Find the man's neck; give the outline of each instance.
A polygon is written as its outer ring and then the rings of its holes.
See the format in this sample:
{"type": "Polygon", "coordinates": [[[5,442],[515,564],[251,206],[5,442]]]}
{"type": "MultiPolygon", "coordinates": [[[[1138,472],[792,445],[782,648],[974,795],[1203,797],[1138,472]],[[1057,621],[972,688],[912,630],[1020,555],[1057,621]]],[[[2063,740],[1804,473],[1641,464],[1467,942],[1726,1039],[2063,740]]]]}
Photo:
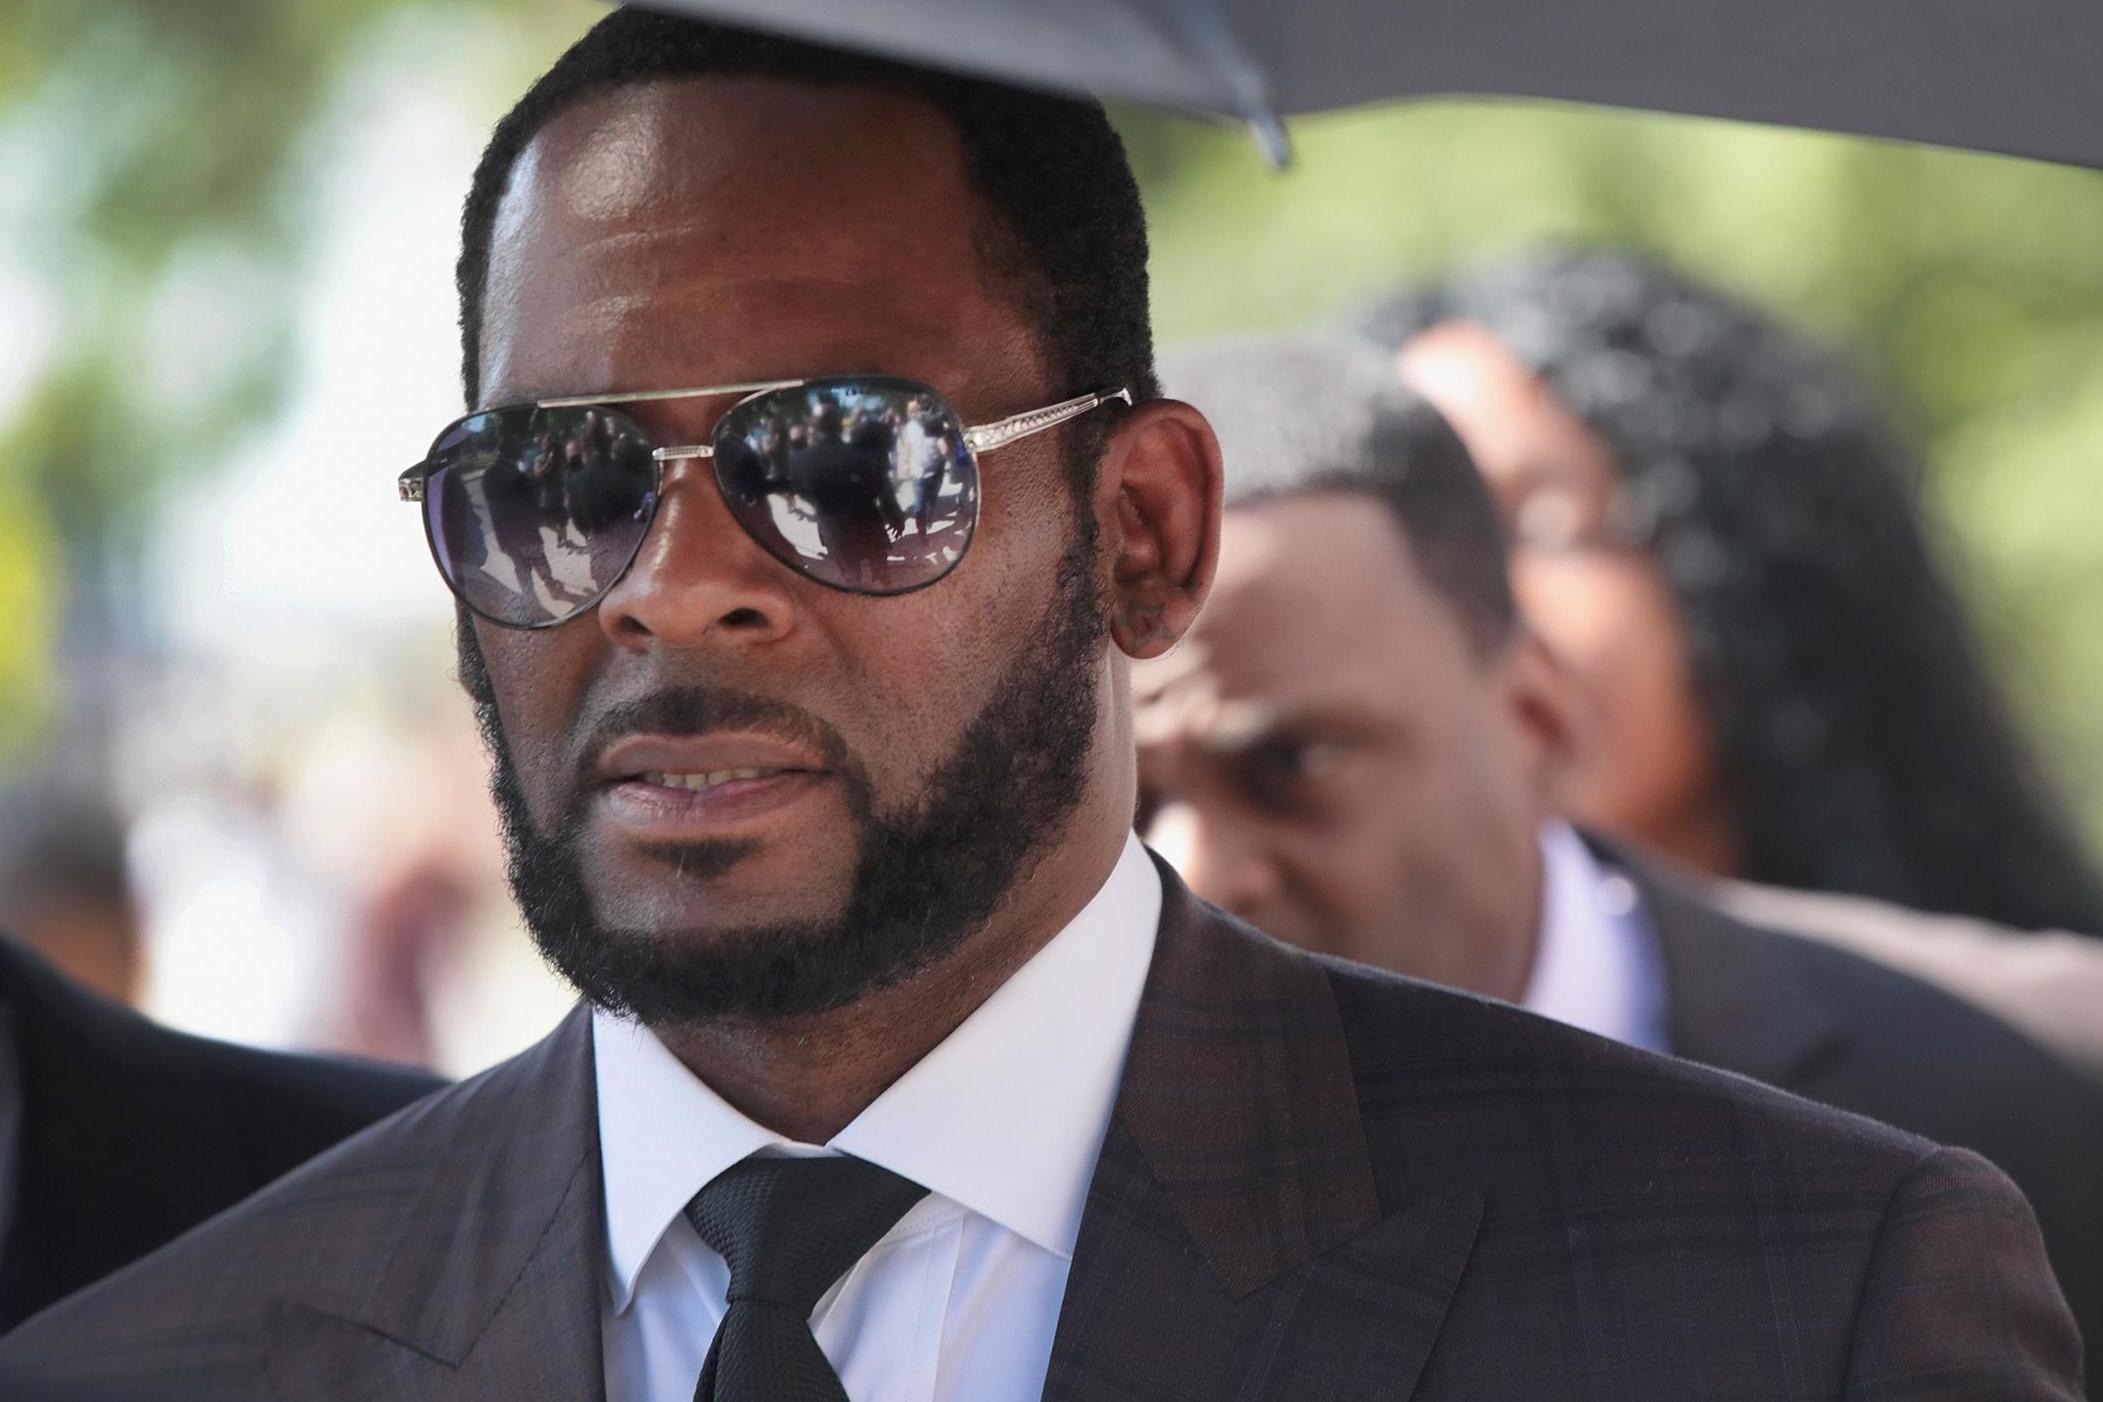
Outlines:
{"type": "Polygon", "coordinates": [[[1515,957],[1504,970],[1505,991],[1491,990],[1492,995],[1514,1004],[1523,1006],[1541,959],[1551,894],[1545,849],[1538,835],[1537,840],[1526,852],[1525,867],[1519,875],[1523,889],[1529,891],[1531,898],[1518,908],[1531,918],[1511,945],[1515,957]]]}
{"type": "Polygon", "coordinates": [[[839,1009],[800,1017],[654,1026],[651,1030],[682,1063],[729,1104],[757,1123],[799,1143],[823,1144],[839,1133],[887,1088],[925,1057],[1073,920],[1104,884],[1124,847],[1125,832],[1098,825],[1085,842],[1070,839],[1014,883],[993,917],[944,961],[839,1009]]]}

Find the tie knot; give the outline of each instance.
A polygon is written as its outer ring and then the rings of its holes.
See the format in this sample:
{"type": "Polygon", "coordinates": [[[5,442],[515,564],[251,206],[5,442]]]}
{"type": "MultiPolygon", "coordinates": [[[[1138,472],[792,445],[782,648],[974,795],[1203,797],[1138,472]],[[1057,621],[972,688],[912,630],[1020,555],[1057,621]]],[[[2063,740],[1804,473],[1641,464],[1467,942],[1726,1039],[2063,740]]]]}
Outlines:
{"type": "Polygon", "coordinates": [[[750,1157],[731,1167],[698,1192],[684,1211],[701,1238],[724,1257],[730,1268],[729,1298],[782,1305],[807,1318],[822,1297],[928,1190],[873,1164],[848,1156],[820,1157],[750,1157]]]}

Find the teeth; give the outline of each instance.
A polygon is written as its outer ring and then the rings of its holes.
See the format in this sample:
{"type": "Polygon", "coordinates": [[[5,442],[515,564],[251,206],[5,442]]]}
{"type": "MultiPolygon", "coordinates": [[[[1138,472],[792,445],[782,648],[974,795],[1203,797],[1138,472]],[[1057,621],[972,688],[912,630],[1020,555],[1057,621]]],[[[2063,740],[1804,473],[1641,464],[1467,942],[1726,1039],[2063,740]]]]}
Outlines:
{"type": "Polygon", "coordinates": [[[733,781],[762,778],[785,772],[779,769],[757,768],[742,768],[695,773],[646,772],[641,776],[644,782],[658,786],[698,791],[709,789],[733,781]]]}

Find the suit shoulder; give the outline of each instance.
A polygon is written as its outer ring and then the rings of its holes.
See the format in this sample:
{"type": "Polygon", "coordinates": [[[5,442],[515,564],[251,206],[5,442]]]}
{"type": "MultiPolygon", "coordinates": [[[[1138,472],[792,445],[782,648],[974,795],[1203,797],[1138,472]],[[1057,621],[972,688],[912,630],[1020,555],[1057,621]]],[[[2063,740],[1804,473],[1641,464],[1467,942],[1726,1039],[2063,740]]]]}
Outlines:
{"type": "Polygon", "coordinates": [[[1740,927],[1747,935],[1769,943],[1805,987],[1822,990],[1827,1002],[1846,1010],[1851,1035],[1908,1042],[1912,1056],[1940,1056],[1951,1060],[1984,1056],[2015,1063],[2025,1068],[2063,1068],[2064,1062],[2015,1027],[1959,994],[1871,957],[1786,928],[1743,922],[1740,927]],[[1932,1025],[1938,1035],[1924,1046],[1917,1033],[1932,1025]]]}
{"type": "Polygon", "coordinates": [[[1854,952],[1882,966],[1909,973],[1982,1007],[2056,1052],[2093,1082],[2103,1082],[2103,1023],[2093,1012],[2103,998],[2103,940],[2059,931],[2021,931],[1969,918],[1923,912],[1863,897],[1721,881],[1705,889],[1717,908],[1744,923],[1854,952]]]}
{"type": "Polygon", "coordinates": [[[442,1078],[414,1068],[348,1058],[266,1051],[157,1028],[153,1051],[162,1057],[170,1075],[201,1082],[215,1093],[238,1124],[251,1121],[272,1125],[282,1136],[316,1141],[301,1159],[447,1084],[442,1078]]]}
{"type": "MultiPolygon", "coordinates": [[[[293,1295],[314,1299],[316,1281],[353,1293],[367,1289],[379,1266],[391,1257],[435,1176],[446,1165],[500,1158],[507,1139],[529,1131],[520,1112],[523,1093],[534,1078],[536,1048],[466,1080],[421,1096],[148,1255],[33,1317],[0,1341],[0,1366],[65,1371],[90,1364],[110,1350],[181,1363],[208,1359],[239,1346],[271,1301],[293,1295]]],[[[282,1068],[262,1067],[273,1078],[282,1068]]]]}
{"type": "Polygon", "coordinates": [[[408,1068],[340,1058],[262,1050],[186,1034],[139,1019],[124,1041],[119,1064],[134,1068],[137,1092],[194,1108],[224,1136],[240,1174],[226,1200],[251,1192],[445,1084],[441,1078],[408,1068]]]}
{"type": "Polygon", "coordinates": [[[261,1182],[444,1083],[437,1077],[404,1067],[251,1048],[174,1030],[69,982],[34,957],[0,943],[0,984],[34,1011],[25,1035],[39,1055],[66,1066],[67,1096],[86,1095],[109,1102],[98,1108],[115,1112],[129,1097],[203,1116],[241,1139],[240,1149],[263,1173],[252,1181],[261,1182]]]}
{"type": "Polygon", "coordinates": [[[1615,1191],[1635,1186],[1755,1190],[1752,1177],[1811,1182],[1883,1196],[1936,1145],[1929,1140],[1847,1112],[1819,1105],[1739,1075],[1632,1048],[1495,1000],[1326,960],[1369,1136],[1378,1160],[1387,1147],[1421,1175],[1440,1163],[1470,1164],[1527,1191],[1563,1197],[1576,1185],[1584,1191],[1615,1191]]]}
{"type": "Polygon", "coordinates": [[[1843,1035],[1826,1064],[1809,1068],[1801,1085],[1806,1093],[1915,1130],[1933,1139],[1975,1149],[2010,1168],[2009,1155],[2049,1145],[2052,1157],[2092,1160],[2103,1153],[2103,1091],[2059,1056],[1999,1017],[1948,990],[1865,956],[1783,929],[1738,922],[1736,938],[1761,943],[1791,985],[1830,1010],[1843,1035]],[[2026,1111],[2019,1121],[2007,1115],[2010,1088],[2019,1088],[2026,1111]]]}

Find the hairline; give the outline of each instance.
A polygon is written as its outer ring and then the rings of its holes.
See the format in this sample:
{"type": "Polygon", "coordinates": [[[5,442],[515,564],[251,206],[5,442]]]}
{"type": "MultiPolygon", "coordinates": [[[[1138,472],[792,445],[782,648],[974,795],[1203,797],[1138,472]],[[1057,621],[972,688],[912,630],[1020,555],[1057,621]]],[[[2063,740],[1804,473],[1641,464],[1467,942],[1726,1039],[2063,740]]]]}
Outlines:
{"type": "MultiPolygon", "coordinates": [[[[1051,296],[1050,279],[1008,216],[987,198],[973,170],[972,153],[963,125],[934,98],[905,84],[867,75],[830,77],[735,70],[614,79],[574,93],[544,114],[505,163],[498,192],[486,221],[481,221],[481,278],[472,296],[474,339],[473,384],[465,387],[470,411],[486,403],[489,289],[498,261],[503,210],[515,194],[514,180],[521,165],[553,127],[593,103],[610,102],[634,89],[739,81],[821,90],[860,90],[905,99],[932,113],[947,133],[963,189],[974,207],[969,242],[985,289],[1019,316],[1027,331],[1034,361],[1030,368],[1041,382],[1054,381],[1051,311],[1033,301],[1051,296]]],[[[1076,394],[1098,387],[1076,387],[1076,394]]]]}
{"type": "Polygon", "coordinates": [[[1374,485],[1360,482],[1343,470],[1333,470],[1329,475],[1317,474],[1295,484],[1263,486],[1241,495],[1228,495],[1221,512],[1253,511],[1295,502],[1326,498],[1342,502],[1359,502],[1373,507],[1398,545],[1401,561],[1412,583],[1422,589],[1460,633],[1470,654],[1491,665],[1509,656],[1527,628],[1516,615],[1510,619],[1481,618],[1458,597],[1459,589],[1442,583],[1426,566],[1425,553],[1416,530],[1403,512],[1374,485]]]}

